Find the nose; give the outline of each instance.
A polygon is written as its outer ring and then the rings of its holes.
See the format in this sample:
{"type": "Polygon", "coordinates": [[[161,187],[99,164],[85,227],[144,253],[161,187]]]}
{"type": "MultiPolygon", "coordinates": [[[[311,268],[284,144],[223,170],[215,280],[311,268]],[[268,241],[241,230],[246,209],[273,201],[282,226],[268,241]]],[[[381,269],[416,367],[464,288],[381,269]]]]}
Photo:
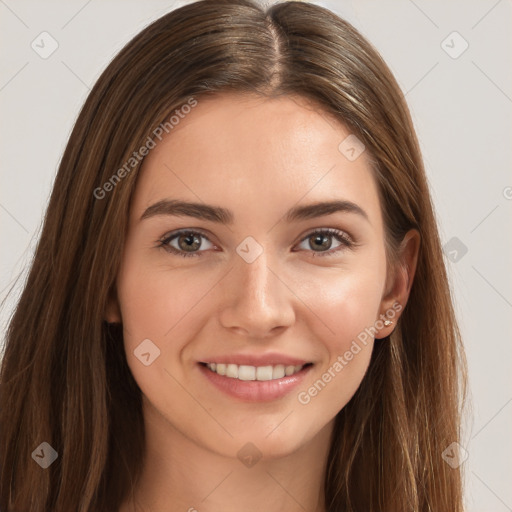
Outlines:
{"type": "Polygon", "coordinates": [[[263,339],[276,335],[294,323],[295,317],[293,305],[294,296],[293,292],[286,284],[285,276],[280,275],[277,264],[274,260],[270,263],[265,249],[262,254],[252,263],[248,263],[241,258],[236,259],[232,269],[225,278],[220,290],[221,300],[220,322],[224,328],[247,337],[263,339]]]}

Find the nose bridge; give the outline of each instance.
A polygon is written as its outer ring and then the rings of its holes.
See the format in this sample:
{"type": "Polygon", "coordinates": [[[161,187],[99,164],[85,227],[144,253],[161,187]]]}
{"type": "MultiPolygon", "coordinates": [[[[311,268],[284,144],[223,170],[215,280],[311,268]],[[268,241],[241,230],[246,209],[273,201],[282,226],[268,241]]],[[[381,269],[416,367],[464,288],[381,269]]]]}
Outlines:
{"type": "Polygon", "coordinates": [[[270,306],[272,301],[276,299],[275,294],[279,292],[275,283],[276,277],[270,268],[270,264],[269,251],[265,248],[253,261],[244,259],[242,255],[239,261],[236,262],[234,270],[234,279],[242,286],[236,286],[240,292],[239,301],[246,299],[251,302],[257,302],[252,306],[270,306]]]}
{"type": "MultiPolygon", "coordinates": [[[[256,256],[246,257],[244,252],[237,256],[232,270],[229,275],[223,295],[221,318],[224,327],[237,327],[261,336],[278,326],[289,325],[293,319],[293,310],[291,302],[287,296],[287,289],[278,277],[276,269],[277,265],[267,249],[260,246],[262,250],[256,256]]],[[[241,243],[237,252],[248,247],[241,243]]],[[[254,250],[249,241],[249,250],[254,250]]]]}

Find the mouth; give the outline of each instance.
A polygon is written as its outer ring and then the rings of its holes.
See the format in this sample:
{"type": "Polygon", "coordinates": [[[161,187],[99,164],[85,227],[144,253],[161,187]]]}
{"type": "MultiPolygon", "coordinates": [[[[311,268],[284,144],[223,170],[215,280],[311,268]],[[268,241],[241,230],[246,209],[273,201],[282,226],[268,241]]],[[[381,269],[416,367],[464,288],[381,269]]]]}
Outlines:
{"type": "Polygon", "coordinates": [[[260,402],[277,400],[284,397],[302,382],[307,373],[312,369],[314,363],[307,363],[291,365],[277,364],[269,364],[258,366],[243,364],[212,362],[201,362],[198,366],[205,377],[214,387],[233,398],[248,402],[260,402]]]}

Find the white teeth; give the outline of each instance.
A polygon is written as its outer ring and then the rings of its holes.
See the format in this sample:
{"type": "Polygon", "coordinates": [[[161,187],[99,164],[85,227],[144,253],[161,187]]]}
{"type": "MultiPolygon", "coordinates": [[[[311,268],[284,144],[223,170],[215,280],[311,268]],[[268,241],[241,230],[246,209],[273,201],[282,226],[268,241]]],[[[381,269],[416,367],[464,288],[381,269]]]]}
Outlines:
{"type": "Polygon", "coordinates": [[[208,363],[206,366],[212,371],[220,375],[245,381],[265,381],[278,379],[295,374],[303,368],[303,365],[292,366],[294,365],[285,366],[280,364],[273,366],[269,365],[259,367],[247,365],[243,365],[216,363],[208,363]]]}
{"type": "Polygon", "coordinates": [[[285,375],[288,376],[293,374],[295,370],[295,367],[293,366],[286,366],[285,369],[285,375]]]}
{"type": "Polygon", "coordinates": [[[272,378],[275,379],[283,378],[285,375],[285,369],[284,365],[277,365],[273,367],[272,378]]]}
{"type": "Polygon", "coordinates": [[[228,364],[226,368],[226,376],[229,377],[234,378],[238,378],[239,367],[235,364],[228,364]]]}
{"type": "MultiPolygon", "coordinates": [[[[253,366],[240,365],[238,368],[238,378],[241,380],[255,380],[256,376],[256,368],[253,366]]],[[[235,366],[237,365],[232,365],[235,366]]]]}
{"type": "Polygon", "coordinates": [[[273,370],[272,366],[265,366],[263,367],[257,367],[256,370],[256,380],[261,381],[272,380],[273,376],[273,370]]]}

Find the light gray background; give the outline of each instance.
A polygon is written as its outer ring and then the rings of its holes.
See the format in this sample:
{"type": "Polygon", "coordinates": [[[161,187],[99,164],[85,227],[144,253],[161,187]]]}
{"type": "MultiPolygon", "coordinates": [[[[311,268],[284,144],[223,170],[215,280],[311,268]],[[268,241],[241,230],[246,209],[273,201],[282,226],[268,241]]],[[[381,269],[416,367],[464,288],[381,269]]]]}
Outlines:
{"type": "MultiPolygon", "coordinates": [[[[510,216],[512,207],[511,143],[512,123],[512,81],[511,0],[488,1],[364,0],[351,1],[321,0],[313,2],[328,7],[352,23],[375,45],[394,72],[410,106],[423,153],[438,216],[443,244],[450,243],[445,253],[468,358],[473,414],[466,423],[464,446],[469,455],[464,465],[467,478],[466,499],[468,512],[512,512],[512,459],[511,312],[512,305],[510,216]],[[446,52],[458,53],[464,43],[455,36],[447,37],[456,30],[470,46],[456,59],[446,52]]],[[[0,318],[2,334],[24,279],[23,269],[30,262],[57,167],[78,111],[99,74],[125,43],[153,20],[187,1],[81,0],[50,2],[0,0],[1,67],[0,84],[0,186],[0,283],[1,301],[19,273],[22,277],[6,301],[0,318]],[[42,59],[30,46],[43,30],[49,32],[60,46],[48,59],[42,59]]]]}

